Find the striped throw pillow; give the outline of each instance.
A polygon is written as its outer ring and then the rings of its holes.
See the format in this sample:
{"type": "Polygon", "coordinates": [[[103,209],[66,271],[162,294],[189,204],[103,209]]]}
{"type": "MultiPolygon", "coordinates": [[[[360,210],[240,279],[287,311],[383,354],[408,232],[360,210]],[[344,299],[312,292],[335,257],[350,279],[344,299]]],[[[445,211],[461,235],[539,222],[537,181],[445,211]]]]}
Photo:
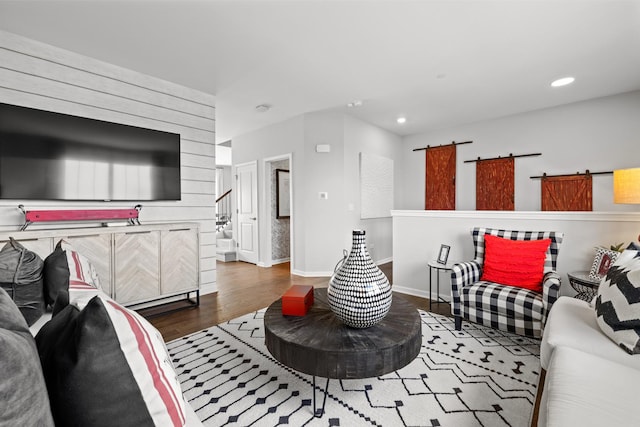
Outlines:
{"type": "Polygon", "coordinates": [[[59,292],[64,290],[69,292],[69,300],[72,302],[77,298],[88,293],[92,296],[95,296],[101,288],[99,279],[95,268],[87,258],[75,250],[71,244],[64,240],[60,240],[56,246],[55,250],[45,259],[43,273],[44,277],[45,299],[47,304],[52,306],[54,304],[59,292]]]}
{"type": "Polygon", "coordinates": [[[83,309],[72,303],[59,312],[39,331],[36,338],[54,419],[56,425],[100,426],[183,426],[185,422],[185,404],[179,383],[160,333],[150,324],[136,313],[123,307],[106,296],[98,295],[86,302],[82,300],[83,309]]]}
{"type": "Polygon", "coordinates": [[[598,325],[605,334],[627,352],[631,354],[640,354],[640,251],[634,250],[625,250],[612,265],[602,280],[598,289],[595,305],[598,325]]]}

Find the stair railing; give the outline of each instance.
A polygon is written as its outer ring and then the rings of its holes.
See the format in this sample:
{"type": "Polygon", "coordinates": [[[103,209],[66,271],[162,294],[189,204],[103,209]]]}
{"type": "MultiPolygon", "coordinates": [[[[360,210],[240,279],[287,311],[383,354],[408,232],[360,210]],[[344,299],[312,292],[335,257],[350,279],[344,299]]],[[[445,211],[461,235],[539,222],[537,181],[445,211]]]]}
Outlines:
{"type": "Polygon", "coordinates": [[[232,189],[230,189],[216,199],[216,231],[220,231],[223,229],[231,222],[232,216],[231,195],[232,189]]]}

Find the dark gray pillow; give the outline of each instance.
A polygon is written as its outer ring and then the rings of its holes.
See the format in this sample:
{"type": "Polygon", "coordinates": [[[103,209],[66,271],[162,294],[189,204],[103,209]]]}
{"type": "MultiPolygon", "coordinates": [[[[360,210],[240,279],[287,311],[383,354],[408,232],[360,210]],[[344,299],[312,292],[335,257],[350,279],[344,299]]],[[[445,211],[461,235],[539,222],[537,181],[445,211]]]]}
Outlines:
{"type": "Polygon", "coordinates": [[[23,316],[9,296],[4,290],[0,288],[0,426],[54,426],[42,370],[35,343],[23,316]]]}
{"type": "Polygon", "coordinates": [[[34,323],[42,316],[45,307],[43,281],[43,260],[35,253],[25,248],[12,238],[0,251],[0,285],[12,298],[29,325],[34,323]]]}

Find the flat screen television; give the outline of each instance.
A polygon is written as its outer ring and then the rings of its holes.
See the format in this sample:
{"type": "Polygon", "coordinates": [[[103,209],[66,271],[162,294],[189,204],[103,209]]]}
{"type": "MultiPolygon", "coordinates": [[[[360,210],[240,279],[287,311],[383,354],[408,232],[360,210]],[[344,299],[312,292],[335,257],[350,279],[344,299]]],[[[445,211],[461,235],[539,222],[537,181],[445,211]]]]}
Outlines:
{"type": "Polygon", "coordinates": [[[0,103],[0,199],[33,200],[117,201],[181,200],[180,154],[180,134],[171,133],[18,106],[0,103]]]}

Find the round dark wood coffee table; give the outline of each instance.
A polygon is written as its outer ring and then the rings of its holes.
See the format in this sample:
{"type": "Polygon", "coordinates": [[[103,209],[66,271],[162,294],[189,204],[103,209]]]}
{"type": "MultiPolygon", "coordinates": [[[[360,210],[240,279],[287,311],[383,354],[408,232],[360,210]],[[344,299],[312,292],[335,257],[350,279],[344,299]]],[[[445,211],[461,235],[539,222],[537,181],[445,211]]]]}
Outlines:
{"type": "Polygon", "coordinates": [[[282,316],[282,300],[275,301],[266,311],[264,317],[265,343],[268,349],[275,359],[281,363],[300,372],[314,376],[314,402],[315,400],[315,376],[338,379],[356,379],[380,376],[399,369],[411,362],[419,353],[422,341],[420,316],[416,308],[402,296],[394,295],[390,310],[385,318],[374,326],[363,329],[352,328],[342,323],[329,308],[326,288],[314,289],[314,304],[305,316],[282,316]]]}

